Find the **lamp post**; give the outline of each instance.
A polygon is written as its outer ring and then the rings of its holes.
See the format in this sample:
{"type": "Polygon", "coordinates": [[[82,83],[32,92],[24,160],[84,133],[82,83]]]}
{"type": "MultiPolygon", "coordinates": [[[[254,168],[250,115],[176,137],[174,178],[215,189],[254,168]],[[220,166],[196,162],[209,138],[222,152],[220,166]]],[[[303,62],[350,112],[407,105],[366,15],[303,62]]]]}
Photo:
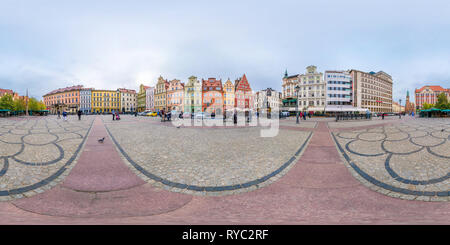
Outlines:
{"type": "Polygon", "coordinates": [[[399,99],[399,104],[400,108],[399,119],[401,119],[401,114],[402,112],[401,107],[401,103],[402,99],[399,99]]]}
{"type": "Polygon", "coordinates": [[[298,85],[295,87],[296,95],[296,124],[299,124],[299,117],[298,104],[299,104],[298,97],[298,93],[300,88],[298,85]]]}

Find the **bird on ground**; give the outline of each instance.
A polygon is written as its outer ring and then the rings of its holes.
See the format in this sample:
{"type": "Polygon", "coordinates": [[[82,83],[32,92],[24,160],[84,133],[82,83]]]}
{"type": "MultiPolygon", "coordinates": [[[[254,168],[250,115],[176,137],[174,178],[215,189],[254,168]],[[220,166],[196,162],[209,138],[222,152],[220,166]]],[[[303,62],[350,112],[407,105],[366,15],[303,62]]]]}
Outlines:
{"type": "Polygon", "coordinates": [[[442,129],[441,132],[444,132],[445,129],[442,129]]]}
{"type": "Polygon", "coordinates": [[[98,140],[99,143],[103,143],[105,138],[104,136],[103,138],[98,140]]]}

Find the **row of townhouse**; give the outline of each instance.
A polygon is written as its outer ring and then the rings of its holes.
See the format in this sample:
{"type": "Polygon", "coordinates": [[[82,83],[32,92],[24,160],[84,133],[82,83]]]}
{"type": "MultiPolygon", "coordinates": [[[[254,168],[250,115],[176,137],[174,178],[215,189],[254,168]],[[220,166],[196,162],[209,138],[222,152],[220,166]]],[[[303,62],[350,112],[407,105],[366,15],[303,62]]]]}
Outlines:
{"type": "Polygon", "coordinates": [[[44,95],[44,103],[52,114],[59,112],[66,111],[70,113],[74,113],[80,110],[85,114],[94,113],[110,113],[114,111],[119,111],[123,113],[136,111],[137,99],[135,90],[120,88],[116,90],[108,90],[89,88],[85,88],[81,85],[74,86],[54,90],[44,95]]]}
{"type": "Polygon", "coordinates": [[[377,72],[364,72],[356,70],[330,70],[323,73],[317,71],[317,66],[307,66],[305,74],[298,74],[289,76],[286,71],[282,81],[282,99],[283,107],[290,111],[295,110],[297,105],[300,110],[309,111],[338,111],[345,107],[350,111],[357,109],[364,110],[368,110],[372,112],[392,112],[392,105],[393,101],[392,94],[393,81],[391,76],[383,71],[377,72]]]}
{"type": "Polygon", "coordinates": [[[194,113],[201,112],[220,114],[228,111],[237,110],[253,110],[254,104],[254,96],[250,85],[245,75],[235,80],[235,84],[229,79],[223,84],[221,79],[211,78],[198,80],[195,76],[189,77],[186,84],[177,79],[169,81],[161,76],[159,77],[155,87],[141,85],[138,95],[138,111],[151,110],[151,111],[172,110],[194,113]]]}

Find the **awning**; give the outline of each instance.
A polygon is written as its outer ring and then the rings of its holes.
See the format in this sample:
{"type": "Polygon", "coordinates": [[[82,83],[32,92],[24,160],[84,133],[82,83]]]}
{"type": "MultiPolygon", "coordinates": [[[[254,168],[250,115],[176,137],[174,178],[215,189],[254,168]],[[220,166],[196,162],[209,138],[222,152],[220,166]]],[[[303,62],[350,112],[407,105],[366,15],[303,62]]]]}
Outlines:
{"type": "Polygon", "coordinates": [[[326,112],[365,112],[369,111],[368,109],[356,107],[350,106],[327,106],[325,109],[326,112]]]}

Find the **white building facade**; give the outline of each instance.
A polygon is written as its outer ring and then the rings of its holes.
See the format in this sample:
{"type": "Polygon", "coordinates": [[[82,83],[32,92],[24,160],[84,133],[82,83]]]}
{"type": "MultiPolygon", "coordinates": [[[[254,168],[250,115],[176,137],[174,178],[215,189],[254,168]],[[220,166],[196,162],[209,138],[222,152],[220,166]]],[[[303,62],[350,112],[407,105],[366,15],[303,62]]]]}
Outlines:
{"type": "Polygon", "coordinates": [[[146,95],[146,110],[150,110],[153,111],[155,110],[154,103],[154,94],[155,88],[153,87],[149,87],[145,89],[146,95]]]}
{"type": "Polygon", "coordinates": [[[81,110],[83,114],[89,114],[92,112],[91,103],[91,93],[92,89],[90,88],[84,88],[80,90],[80,110],[81,110]]]}
{"type": "Polygon", "coordinates": [[[323,78],[323,73],[317,71],[317,66],[307,66],[305,74],[299,74],[299,80],[298,85],[300,88],[298,95],[299,108],[304,111],[324,111],[326,102],[326,95],[325,97],[326,89],[326,85],[323,78]]]}
{"type": "Polygon", "coordinates": [[[262,109],[266,109],[277,110],[281,107],[281,97],[282,97],[281,93],[274,90],[270,88],[256,92],[254,102],[254,108],[258,111],[262,111],[262,109]]]}
{"type": "Polygon", "coordinates": [[[291,111],[295,110],[297,104],[300,111],[324,111],[326,104],[326,85],[323,77],[323,73],[317,71],[317,66],[307,66],[305,74],[301,74],[289,76],[288,77],[287,70],[283,79],[282,88],[282,97],[283,109],[291,111]],[[298,94],[296,89],[298,86],[298,94]]]}
{"type": "Polygon", "coordinates": [[[353,98],[352,91],[352,81],[350,73],[347,71],[325,71],[324,75],[326,86],[326,106],[348,105],[352,105],[353,98]]]}
{"type": "Polygon", "coordinates": [[[124,113],[128,112],[129,113],[135,112],[137,109],[137,94],[135,90],[127,89],[123,88],[119,88],[118,91],[120,94],[120,110],[124,113]]]}

